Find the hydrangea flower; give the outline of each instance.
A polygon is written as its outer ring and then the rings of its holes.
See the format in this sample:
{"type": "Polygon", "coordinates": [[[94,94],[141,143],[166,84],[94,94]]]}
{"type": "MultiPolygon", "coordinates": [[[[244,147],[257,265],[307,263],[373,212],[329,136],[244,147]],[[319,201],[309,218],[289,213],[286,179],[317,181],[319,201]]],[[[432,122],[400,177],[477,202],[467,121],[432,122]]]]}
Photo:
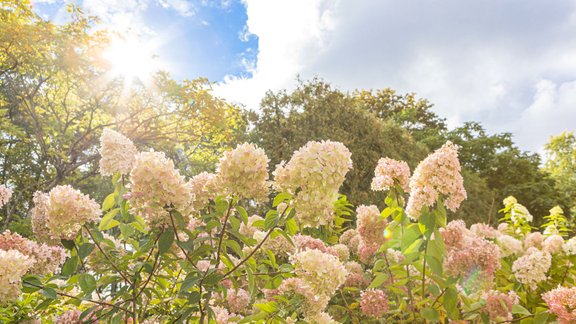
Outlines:
{"type": "Polygon", "coordinates": [[[360,306],[362,313],[369,317],[378,318],[383,317],[387,313],[389,308],[388,301],[387,297],[384,291],[379,289],[367,289],[361,293],[361,297],[360,306]]]}
{"type": "Polygon", "coordinates": [[[16,250],[26,256],[28,256],[31,264],[29,271],[34,274],[45,275],[57,273],[69,254],[62,247],[56,246],[50,246],[43,243],[41,244],[23,237],[16,233],[11,233],[8,229],[2,234],[0,234],[0,250],[16,250]]]}
{"type": "Polygon", "coordinates": [[[458,153],[455,145],[448,141],[447,143],[430,155],[419,164],[415,170],[410,180],[409,184],[411,193],[408,202],[406,210],[407,214],[413,219],[418,219],[422,211],[423,206],[432,207],[440,197],[444,198],[444,205],[452,211],[456,211],[460,205],[467,197],[463,182],[460,163],[458,159],[458,153]]]}
{"type": "Polygon", "coordinates": [[[342,143],[329,141],[309,142],[293,154],[292,158],[287,163],[283,162],[279,164],[274,172],[274,187],[277,191],[290,193],[293,197],[292,206],[296,211],[296,220],[304,227],[315,227],[330,224],[333,218],[333,206],[338,198],[338,191],[344,180],[347,173],[352,167],[351,153],[342,143]]]}
{"type": "Polygon", "coordinates": [[[13,193],[11,189],[4,185],[0,185],[0,208],[4,206],[10,199],[13,193]]]}
{"type": "Polygon", "coordinates": [[[49,241],[55,239],[70,239],[74,238],[82,226],[87,223],[96,221],[100,218],[101,212],[99,204],[88,196],[75,189],[68,185],[54,187],[49,193],[35,193],[33,201],[35,205],[31,212],[32,216],[32,224],[34,232],[39,238],[43,238],[49,241]]]}
{"type": "Polygon", "coordinates": [[[183,177],[175,167],[173,161],[167,158],[164,153],[152,151],[146,152],[142,152],[137,155],[135,163],[130,175],[130,192],[128,196],[134,212],[141,215],[149,226],[153,227],[170,225],[170,219],[165,207],[172,206],[182,213],[187,222],[190,214],[186,212],[190,205],[192,196],[190,187],[183,177]]]}
{"type": "Polygon", "coordinates": [[[512,265],[512,269],[518,282],[526,285],[533,290],[537,289],[537,285],[538,283],[546,280],[546,274],[550,268],[552,259],[550,253],[544,251],[540,251],[532,247],[526,251],[526,254],[516,260],[512,265]]]}
{"type": "Polygon", "coordinates": [[[559,287],[542,295],[543,300],[545,301],[548,307],[550,312],[556,315],[560,324],[567,324],[576,322],[576,287],[559,287]]]}
{"type": "Polygon", "coordinates": [[[572,237],[564,243],[563,248],[564,252],[568,255],[576,255],[576,237],[572,237]]]}
{"type": "Polygon", "coordinates": [[[380,217],[380,212],[376,205],[365,206],[367,205],[361,205],[356,209],[357,217],[357,230],[360,236],[361,241],[365,242],[365,244],[371,244],[380,245],[385,243],[386,239],[384,235],[384,232],[388,224],[385,218],[380,217]]]}
{"type": "Polygon", "coordinates": [[[556,254],[562,252],[564,244],[564,240],[561,235],[556,234],[546,237],[546,238],[543,243],[543,250],[551,254],[556,254]]]}
{"type": "Polygon", "coordinates": [[[267,198],[269,192],[268,173],[268,166],[269,160],[264,151],[253,144],[245,143],[237,147],[233,150],[225,152],[223,156],[219,161],[216,175],[218,185],[229,195],[235,195],[245,198],[252,198],[258,200],[263,200],[267,198]]]}
{"type": "Polygon", "coordinates": [[[331,297],[341,285],[345,282],[347,271],[343,264],[335,256],[328,254],[316,249],[307,249],[291,256],[291,260],[294,265],[296,276],[310,285],[313,291],[318,295],[331,297]]]}
{"type": "Polygon", "coordinates": [[[133,142],[122,134],[108,128],[105,128],[100,138],[100,152],[101,158],[99,164],[101,175],[106,176],[114,175],[116,173],[125,174],[129,173],[134,163],[135,157],[138,152],[133,142]]]}
{"type": "Polygon", "coordinates": [[[21,278],[29,269],[33,263],[28,256],[25,255],[16,250],[0,250],[0,304],[17,299],[21,292],[21,278]]]}
{"type": "Polygon", "coordinates": [[[209,204],[209,200],[214,199],[218,196],[218,186],[216,183],[216,175],[211,173],[203,172],[193,177],[188,181],[188,185],[194,197],[193,204],[193,208],[196,210],[200,210],[204,208],[209,204]]]}
{"type": "Polygon", "coordinates": [[[486,303],[485,312],[488,313],[490,320],[495,322],[498,321],[509,321],[513,319],[512,310],[513,306],[519,303],[519,299],[517,295],[514,291],[511,291],[506,294],[495,290],[489,290],[484,296],[486,303]]]}
{"type": "Polygon", "coordinates": [[[388,158],[381,158],[378,162],[375,171],[375,175],[371,184],[371,189],[374,191],[384,191],[388,190],[396,184],[398,184],[405,192],[409,192],[409,186],[410,170],[408,164],[403,161],[399,161],[388,158]]]}

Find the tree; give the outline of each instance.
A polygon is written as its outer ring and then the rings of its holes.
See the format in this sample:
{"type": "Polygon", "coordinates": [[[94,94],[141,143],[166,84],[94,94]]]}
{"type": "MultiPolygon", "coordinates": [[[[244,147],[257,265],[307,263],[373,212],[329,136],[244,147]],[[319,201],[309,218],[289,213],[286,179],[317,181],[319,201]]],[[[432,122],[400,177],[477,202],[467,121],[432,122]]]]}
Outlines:
{"type": "Polygon", "coordinates": [[[7,207],[3,227],[7,227],[12,219],[25,216],[25,211],[35,190],[47,190],[59,184],[70,183],[101,199],[101,192],[108,183],[94,180],[97,173],[99,156],[97,146],[101,131],[107,127],[115,128],[129,136],[139,145],[166,151],[187,174],[211,168],[219,153],[235,144],[236,140],[244,131],[244,118],[240,109],[212,96],[210,92],[210,85],[206,79],[178,82],[162,71],[153,76],[152,86],[147,86],[141,82],[135,82],[127,86],[121,77],[107,78],[110,67],[100,54],[109,45],[109,34],[105,30],[93,32],[94,20],[83,15],[79,9],[70,6],[71,21],[63,25],[55,25],[40,18],[32,11],[28,1],[12,1],[3,3],[0,15],[0,181],[14,188],[15,197],[7,207]]]}
{"type": "Polygon", "coordinates": [[[576,213],[576,138],[573,132],[564,132],[559,135],[551,137],[549,142],[545,146],[546,160],[544,168],[556,182],[556,188],[568,204],[571,209],[572,214],[576,213]]]}
{"type": "MultiPolygon", "coordinates": [[[[502,200],[512,194],[533,213],[535,223],[539,224],[543,221],[542,217],[548,214],[548,210],[558,204],[564,205],[564,201],[555,189],[554,180],[540,169],[540,158],[538,154],[532,154],[519,150],[514,144],[510,133],[488,135],[479,122],[468,122],[461,126],[445,133],[444,139],[451,141],[460,146],[459,155],[463,168],[469,170],[485,181],[488,191],[468,199],[481,201],[489,197],[492,206],[490,212],[480,211],[484,215],[496,215],[496,211],[501,207],[502,200]]],[[[477,218],[482,215],[476,215],[472,218],[477,218]]],[[[493,216],[490,221],[496,221],[493,216]]],[[[469,219],[463,215],[463,219],[469,219]]]]}

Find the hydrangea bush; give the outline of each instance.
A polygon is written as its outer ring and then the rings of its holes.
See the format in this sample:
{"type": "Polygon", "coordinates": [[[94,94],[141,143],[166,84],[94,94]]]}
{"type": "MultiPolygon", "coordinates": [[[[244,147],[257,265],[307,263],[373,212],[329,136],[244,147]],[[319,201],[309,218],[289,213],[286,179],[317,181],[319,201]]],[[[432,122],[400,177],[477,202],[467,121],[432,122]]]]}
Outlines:
{"type": "MultiPolygon", "coordinates": [[[[152,151],[139,152],[128,138],[110,129],[101,135],[101,176],[110,177],[115,189],[100,204],[71,186],[58,186],[45,193],[37,192],[30,212],[36,241],[7,231],[0,235],[0,322],[87,323],[395,323],[425,322],[462,323],[518,322],[527,323],[576,323],[576,269],[576,237],[571,237],[561,208],[554,207],[540,232],[532,226],[530,212],[511,196],[505,200],[499,227],[476,223],[468,228],[462,220],[447,222],[446,209],[456,210],[466,197],[456,148],[450,141],[419,163],[412,176],[407,163],[383,157],[376,167],[372,190],[387,192],[383,211],[374,205],[351,206],[338,192],[352,164],[350,151],[339,142],[309,142],[269,173],[266,152],[252,144],[243,144],[223,155],[215,173],[202,173],[186,180],[163,153],[152,151]],[[250,215],[248,211],[265,210],[261,215],[250,215]]],[[[8,186],[0,185],[0,207],[7,203],[12,193],[8,186]]]]}

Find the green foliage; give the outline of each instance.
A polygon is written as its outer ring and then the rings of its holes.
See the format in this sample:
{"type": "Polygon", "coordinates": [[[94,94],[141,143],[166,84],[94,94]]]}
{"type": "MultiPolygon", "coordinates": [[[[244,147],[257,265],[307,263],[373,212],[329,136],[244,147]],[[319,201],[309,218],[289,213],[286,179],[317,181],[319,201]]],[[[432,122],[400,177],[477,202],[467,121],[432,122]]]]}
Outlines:
{"type": "Polygon", "coordinates": [[[560,135],[551,137],[545,148],[546,159],[544,169],[555,181],[555,189],[559,192],[566,204],[565,206],[567,211],[570,211],[570,214],[576,214],[576,138],[573,132],[564,132],[560,135]]]}

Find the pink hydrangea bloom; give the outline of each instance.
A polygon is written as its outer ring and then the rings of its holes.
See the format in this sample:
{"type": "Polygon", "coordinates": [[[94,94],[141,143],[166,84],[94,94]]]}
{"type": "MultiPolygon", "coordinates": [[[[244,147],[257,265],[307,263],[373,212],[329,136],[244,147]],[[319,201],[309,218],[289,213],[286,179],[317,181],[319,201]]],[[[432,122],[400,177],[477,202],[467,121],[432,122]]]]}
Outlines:
{"type": "Polygon", "coordinates": [[[361,293],[361,297],[360,306],[363,314],[370,317],[379,318],[384,316],[388,312],[389,306],[387,297],[384,291],[379,289],[367,289],[361,293]]]}
{"type": "Polygon", "coordinates": [[[245,289],[241,289],[236,290],[232,289],[228,291],[228,294],[226,298],[227,303],[230,311],[234,313],[245,313],[248,306],[250,302],[250,295],[245,289]]]}
{"type": "Polygon", "coordinates": [[[466,199],[467,195],[465,190],[461,173],[461,168],[456,147],[450,142],[447,143],[430,155],[419,164],[415,170],[410,180],[410,189],[411,193],[407,205],[406,211],[409,216],[414,219],[418,219],[424,206],[432,207],[436,202],[439,197],[445,198],[444,205],[452,211],[456,211],[462,202],[466,199]]]}
{"type": "Polygon", "coordinates": [[[62,247],[56,246],[50,246],[42,243],[42,244],[36,242],[22,237],[16,233],[12,233],[8,230],[1,234],[0,235],[0,250],[16,250],[29,257],[31,262],[30,273],[44,275],[55,273],[58,271],[68,255],[66,251],[62,247]]]}
{"type": "Polygon", "coordinates": [[[544,241],[542,245],[543,246],[543,250],[547,252],[552,254],[556,254],[562,252],[564,244],[564,239],[559,235],[555,234],[555,235],[548,236],[544,241]]]}
{"type": "Polygon", "coordinates": [[[358,253],[358,249],[360,241],[360,237],[356,229],[349,229],[342,233],[342,234],[339,239],[339,243],[346,245],[349,249],[351,253],[358,253]]]}
{"type": "Polygon", "coordinates": [[[396,184],[400,186],[405,192],[409,192],[409,186],[410,170],[408,164],[403,161],[399,161],[388,158],[381,158],[378,162],[375,171],[375,175],[371,184],[371,189],[375,191],[384,191],[388,190],[396,184]]]}
{"type": "Polygon", "coordinates": [[[484,223],[477,223],[470,226],[470,231],[475,234],[474,235],[485,238],[490,239],[495,239],[498,235],[498,233],[496,229],[489,225],[484,223]]]}
{"type": "Polygon", "coordinates": [[[4,185],[0,185],[0,208],[4,206],[10,199],[13,193],[12,190],[4,185]]]}
{"type": "Polygon", "coordinates": [[[560,324],[576,323],[576,287],[559,287],[542,295],[543,300],[545,301],[548,307],[550,312],[556,315],[560,324]]]}
{"type": "Polygon", "coordinates": [[[485,312],[487,312],[491,321],[508,321],[513,319],[512,311],[512,307],[519,303],[519,299],[515,292],[511,291],[507,294],[495,290],[491,290],[486,293],[484,297],[486,301],[486,305],[485,312]]]}
{"type": "Polygon", "coordinates": [[[380,212],[376,205],[365,206],[367,205],[362,205],[356,208],[357,218],[357,230],[363,243],[370,246],[371,244],[378,245],[385,243],[386,239],[384,236],[384,232],[388,224],[385,218],[380,217],[380,212]]]}
{"type": "Polygon", "coordinates": [[[524,239],[524,249],[527,249],[531,247],[534,247],[541,250],[544,237],[541,232],[531,232],[526,235],[524,239]]]}
{"type": "Polygon", "coordinates": [[[482,238],[476,237],[467,237],[465,245],[461,248],[448,250],[444,262],[444,266],[447,274],[455,277],[466,276],[477,270],[481,270],[486,276],[491,277],[500,266],[500,255],[498,246],[482,238]]]}

